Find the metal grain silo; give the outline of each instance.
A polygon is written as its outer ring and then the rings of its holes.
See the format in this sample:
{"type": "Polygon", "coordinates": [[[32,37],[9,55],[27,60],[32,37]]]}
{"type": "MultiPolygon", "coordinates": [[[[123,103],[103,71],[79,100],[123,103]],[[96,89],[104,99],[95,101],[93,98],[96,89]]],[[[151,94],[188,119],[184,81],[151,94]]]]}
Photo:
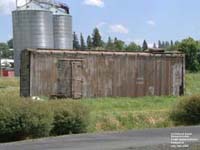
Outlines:
{"type": "Polygon", "coordinates": [[[18,77],[19,74],[20,68],[20,57],[21,51],[27,48],[54,48],[53,27],[53,16],[51,11],[43,10],[30,10],[26,9],[28,10],[19,10],[13,11],[13,31],[14,47],[15,53],[14,51],[15,67],[15,73],[18,77]]]}
{"type": "Polygon", "coordinates": [[[73,48],[72,39],[73,41],[72,32],[72,16],[68,14],[56,14],[54,15],[53,16],[53,21],[54,37],[54,48],[57,49],[71,49],[73,48]]]}

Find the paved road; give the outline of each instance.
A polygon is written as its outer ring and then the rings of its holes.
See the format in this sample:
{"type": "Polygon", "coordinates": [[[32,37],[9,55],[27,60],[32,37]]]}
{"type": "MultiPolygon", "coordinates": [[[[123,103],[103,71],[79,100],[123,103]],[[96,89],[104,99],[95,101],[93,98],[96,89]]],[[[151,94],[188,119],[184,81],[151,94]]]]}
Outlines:
{"type": "MultiPolygon", "coordinates": [[[[68,136],[64,136],[52,138],[48,138],[36,140],[32,140],[12,143],[4,144],[0,144],[0,150],[170,150],[173,148],[170,148],[171,133],[191,133],[194,135],[190,136],[194,139],[199,139],[198,142],[190,143],[190,148],[186,148],[189,150],[200,150],[200,126],[193,127],[182,127],[178,128],[158,129],[153,129],[138,131],[133,131],[113,133],[93,134],[74,135],[68,136]]],[[[177,150],[183,150],[182,149],[177,150]]]]}

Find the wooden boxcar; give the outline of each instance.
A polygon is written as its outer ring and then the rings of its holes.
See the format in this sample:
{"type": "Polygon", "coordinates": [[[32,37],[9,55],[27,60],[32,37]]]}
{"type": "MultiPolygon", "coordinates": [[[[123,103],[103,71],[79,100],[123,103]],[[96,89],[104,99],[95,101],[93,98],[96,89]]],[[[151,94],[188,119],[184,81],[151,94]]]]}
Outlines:
{"type": "Polygon", "coordinates": [[[70,98],[103,97],[128,97],[149,96],[174,95],[176,96],[184,94],[185,55],[180,53],[146,52],[119,52],[97,51],[82,51],[60,50],[33,50],[29,49],[23,51],[21,57],[21,75],[20,90],[21,96],[54,96],[70,98]]]}

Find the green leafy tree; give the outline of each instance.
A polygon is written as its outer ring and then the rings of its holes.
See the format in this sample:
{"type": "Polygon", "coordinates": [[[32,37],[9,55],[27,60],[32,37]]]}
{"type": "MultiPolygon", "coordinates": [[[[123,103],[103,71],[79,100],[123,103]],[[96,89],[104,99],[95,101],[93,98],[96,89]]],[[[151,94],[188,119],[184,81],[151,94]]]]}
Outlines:
{"type": "Polygon", "coordinates": [[[78,50],[80,49],[80,46],[78,38],[76,33],[74,31],[73,36],[73,49],[78,50]]]}
{"type": "Polygon", "coordinates": [[[81,50],[85,50],[86,48],[86,47],[83,35],[82,36],[82,32],[80,35],[80,48],[81,50]]]}
{"type": "Polygon", "coordinates": [[[148,49],[148,45],[145,39],[143,43],[142,50],[144,51],[148,49]]]}
{"type": "Polygon", "coordinates": [[[114,44],[115,50],[124,50],[125,48],[125,42],[121,40],[118,40],[116,37],[114,40],[114,44]]]}
{"type": "Polygon", "coordinates": [[[3,58],[13,58],[13,51],[10,51],[9,46],[5,43],[0,43],[0,57],[3,58]]]}
{"type": "Polygon", "coordinates": [[[188,39],[184,39],[181,43],[179,43],[178,47],[179,51],[180,51],[186,54],[186,69],[191,71],[194,72],[200,71],[200,63],[198,59],[198,55],[200,51],[199,48],[200,50],[200,44],[197,40],[196,42],[193,38],[186,38],[188,39]]]}
{"type": "Polygon", "coordinates": [[[126,51],[141,51],[142,50],[141,46],[140,46],[133,42],[129,43],[131,44],[128,44],[127,48],[126,46],[126,51]]]}
{"type": "Polygon", "coordinates": [[[95,28],[93,31],[92,38],[92,43],[94,48],[97,48],[102,47],[102,41],[100,33],[98,29],[99,28],[95,28]]]}
{"type": "Polygon", "coordinates": [[[88,36],[87,39],[87,47],[89,50],[92,49],[93,46],[91,36],[88,36]]]}

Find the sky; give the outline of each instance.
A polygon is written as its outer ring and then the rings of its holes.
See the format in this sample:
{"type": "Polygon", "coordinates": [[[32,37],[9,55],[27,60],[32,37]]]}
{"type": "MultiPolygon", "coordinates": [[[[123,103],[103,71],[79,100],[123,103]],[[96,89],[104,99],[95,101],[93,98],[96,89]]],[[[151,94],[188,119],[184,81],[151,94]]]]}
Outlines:
{"type": "MultiPolygon", "coordinates": [[[[199,13],[200,1],[198,0],[57,0],[68,4],[70,8],[71,14],[73,17],[73,31],[78,33],[82,33],[85,37],[90,34],[95,27],[98,27],[104,40],[107,40],[108,36],[117,37],[127,42],[128,43],[133,41],[136,43],[141,44],[145,38],[150,45],[159,40],[180,40],[188,37],[192,37],[200,41],[200,11],[199,13]]],[[[0,0],[0,42],[4,42],[9,40],[12,36],[12,19],[11,12],[15,7],[15,0],[0,0]]]]}

